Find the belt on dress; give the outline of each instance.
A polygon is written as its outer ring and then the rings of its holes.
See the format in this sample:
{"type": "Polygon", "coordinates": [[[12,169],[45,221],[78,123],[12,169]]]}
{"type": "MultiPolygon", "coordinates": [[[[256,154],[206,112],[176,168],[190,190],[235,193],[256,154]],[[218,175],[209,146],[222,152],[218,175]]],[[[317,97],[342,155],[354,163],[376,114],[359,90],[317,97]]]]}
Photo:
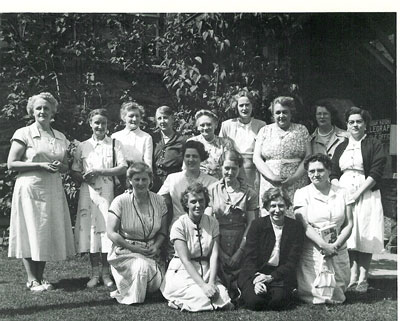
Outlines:
{"type": "MultiPolygon", "coordinates": [[[[189,260],[198,262],[203,261],[208,261],[208,257],[199,257],[195,258],[192,258],[189,260]]],[[[179,256],[174,255],[173,257],[175,258],[179,258],[179,256]]]]}
{"type": "Polygon", "coordinates": [[[129,241],[137,242],[148,243],[149,240],[139,239],[132,238],[127,234],[124,232],[120,231],[119,234],[125,239],[129,241]]]}

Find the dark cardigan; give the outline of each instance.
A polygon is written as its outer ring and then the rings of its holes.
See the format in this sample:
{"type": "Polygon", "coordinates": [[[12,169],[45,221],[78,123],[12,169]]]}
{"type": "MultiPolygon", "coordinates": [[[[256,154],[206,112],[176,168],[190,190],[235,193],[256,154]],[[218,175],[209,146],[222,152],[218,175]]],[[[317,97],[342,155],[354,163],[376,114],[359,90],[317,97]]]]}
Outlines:
{"type": "MultiPolygon", "coordinates": [[[[375,180],[376,184],[372,188],[373,191],[379,189],[379,185],[381,180],[386,162],[386,156],[384,153],[383,148],[381,142],[377,139],[370,136],[366,136],[361,142],[361,150],[363,162],[364,172],[365,178],[370,176],[375,180]]],[[[339,160],[348,145],[349,141],[346,137],[344,142],[337,146],[332,161],[333,165],[332,170],[330,177],[331,180],[335,179],[339,179],[343,173],[339,166],[339,160]]]]}

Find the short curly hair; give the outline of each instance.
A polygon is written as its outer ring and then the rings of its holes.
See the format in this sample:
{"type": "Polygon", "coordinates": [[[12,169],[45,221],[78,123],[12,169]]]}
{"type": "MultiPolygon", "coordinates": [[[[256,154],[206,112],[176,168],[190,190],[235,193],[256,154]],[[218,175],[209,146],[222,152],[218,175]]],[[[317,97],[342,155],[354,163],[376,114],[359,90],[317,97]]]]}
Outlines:
{"type": "Polygon", "coordinates": [[[270,110],[271,114],[274,114],[274,108],[276,104],[280,104],[281,106],[289,108],[292,115],[294,115],[296,111],[296,107],[294,98],[293,97],[285,96],[279,96],[272,101],[269,108],[268,109],[270,110]]]}
{"type": "Polygon", "coordinates": [[[57,101],[51,93],[47,92],[43,92],[36,95],[31,96],[28,100],[26,108],[28,115],[33,116],[34,105],[37,100],[41,99],[45,100],[51,104],[53,116],[57,111],[59,105],[57,101]]]}
{"type": "Polygon", "coordinates": [[[367,130],[369,126],[372,118],[371,117],[370,113],[366,110],[358,107],[352,106],[354,107],[350,107],[347,111],[346,109],[345,116],[346,122],[348,122],[350,115],[359,114],[362,118],[366,124],[367,130]]]}
{"type": "Polygon", "coordinates": [[[331,170],[332,168],[332,162],[330,158],[326,155],[321,153],[315,153],[317,154],[310,155],[304,159],[304,167],[307,172],[308,170],[310,162],[311,163],[315,162],[319,162],[323,164],[326,169],[331,170]]]}
{"type": "Polygon", "coordinates": [[[134,161],[129,167],[127,170],[126,175],[128,179],[132,179],[132,178],[135,174],[146,173],[147,173],[151,182],[152,182],[153,178],[153,174],[152,170],[146,163],[137,161],[134,161]]]}
{"type": "Polygon", "coordinates": [[[120,112],[120,116],[121,120],[124,120],[125,117],[128,112],[136,110],[139,110],[140,116],[142,119],[144,116],[145,112],[145,108],[141,105],[136,102],[130,101],[129,102],[125,102],[121,105],[120,112]]]}
{"type": "Polygon", "coordinates": [[[189,194],[195,194],[203,193],[205,200],[205,207],[207,207],[210,201],[209,192],[208,194],[208,189],[200,183],[199,182],[195,182],[188,186],[182,194],[181,199],[181,204],[186,213],[187,211],[188,213],[188,206],[189,194]]]}
{"type": "Polygon", "coordinates": [[[279,187],[272,187],[265,191],[262,197],[262,201],[263,207],[264,209],[268,210],[271,202],[272,201],[276,199],[281,198],[284,200],[286,207],[290,207],[292,204],[289,197],[287,193],[283,188],[279,187]]]}
{"type": "Polygon", "coordinates": [[[187,149],[196,149],[199,154],[201,162],[206,160],[209,156],[209,155],[205,149],[204,145],[201,142],[193,140],[188,140],[183,146],[182,151],[182,155],[184,156],[187,149]]]}

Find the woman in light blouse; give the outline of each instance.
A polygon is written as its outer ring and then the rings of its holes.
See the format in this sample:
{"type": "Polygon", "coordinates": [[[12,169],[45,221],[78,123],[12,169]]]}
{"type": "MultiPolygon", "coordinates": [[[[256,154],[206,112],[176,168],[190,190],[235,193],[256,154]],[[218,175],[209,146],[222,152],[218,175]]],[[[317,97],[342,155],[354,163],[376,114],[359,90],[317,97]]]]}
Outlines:
{"type": "Polygon", "coordinates": [[[255,139],[260,129],[267,124],[263,121],[252,117],[253,105],[253,97],[250,92],[243,90],[233,97],[233,106],[239,117],[224,121],[221,125],[221,129],[219,135],[221,137],[230,137],[234,142],[235,149],[240,152],[243,158],[243,166],[246,183],[250,186],[258,193],[259,191],[259,174],[253,162],[253,155],[255,144],[255,139]]]}

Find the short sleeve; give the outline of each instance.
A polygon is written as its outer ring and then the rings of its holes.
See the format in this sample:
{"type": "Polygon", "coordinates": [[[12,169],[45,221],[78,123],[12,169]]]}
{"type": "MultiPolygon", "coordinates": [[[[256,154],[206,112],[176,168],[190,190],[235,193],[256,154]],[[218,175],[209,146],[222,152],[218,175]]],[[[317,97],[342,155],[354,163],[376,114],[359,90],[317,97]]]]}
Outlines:
{"type": "Polygon", "coordinates": [[[80,143],[77,147],[74,153],[72,167],[70,168],[74,171],[78,172],[82,172],[83,171],[82,154],[82,143],[80,143]]]}
{"type": "Polygon", "coordinates": [[[165,216],[167,213],[168,212],[166,204],[163,197],[156,194],[155,196],[157,197],[157,206],[161,217],[165,216]]]}
{"type": "Polygon", "coordinates": [[[247,207],[246,205],[247,211],[254,211],[258,209],[259,207],[259,199],[257,194],[253,189],[249,188],[247,199],[247,207]]]}
{"type": "Polygon", "coordinates": [[[294,195],[293,206],[294,209],[302,207],[306,207],[308,204],[308,200],[306,194],[306,190],[303,188],[297,190],[294,195]]]}
{"type": "Polygon", "coordinates": [[[17,130],[16,130],[14,134],[10,140],[11,142],[16,141],[20,142],[21,143],[26,146],[28,145],[28,133],[29,129],[26,127],[25,127],[17,130]]]}
{"type": "Polygon", "coordinates": [[[120,219],[122,214],[122,203],[124,194],[115,198],[112,202],[109,208],[108,212],[114,215],[120,219]]]}
{"type": "Polygon", "coordinates": [[[171,191],[171,187],[172,183],[171,180],[171,175],[168,175],[166,179],[160,189],[157,194],[160,195],[170,195],[171,191]]]}
{"type": "Polygon", "coordinates": [[[256,141],[262,142],[264,139],[265,132],[266,128],[266,126],[263,126],[259,131],[255,138],[256,141]]]}
{"type": "Polygon", "coordinates": [[[178,219],[172,226],[170,234],[170,241],[172,242],[177,239],[187,242],[187,236],[185,232],[185,227],[184,229],[183,221],[180,219],[178,219]]]}
{"type": "Polygon", "coordinates": [[[209,217],[211,221],[211,223],[210,221],[211,227],[212,237],[213,239],[219,236],[220,232],[219,234],[219,225],[217,220],[213,217],[209,217]]]}
{"type": "Polygon", "coordinates": [[[311,136],[310,136],[308,131],[306,127],[305,126],[300,124],[299,127],[300,136],[301,136],[304,141],[308,143],[309,142],[311,141],[311,136]]]}
{"type": "Polygon", "coordinates": [[[225,122],[222,122],[221,127],[219,134],[219,137],[228,137],[227,132],[227,121],[223,121],[225,122]]]}
{"type": "Polygon", "coordinates": [[[127,163],[124,154],[122,144],[117,140],[115,140],[115,152],[116,162],[117,166],[123,166],[127,167],[127,163]]]}

